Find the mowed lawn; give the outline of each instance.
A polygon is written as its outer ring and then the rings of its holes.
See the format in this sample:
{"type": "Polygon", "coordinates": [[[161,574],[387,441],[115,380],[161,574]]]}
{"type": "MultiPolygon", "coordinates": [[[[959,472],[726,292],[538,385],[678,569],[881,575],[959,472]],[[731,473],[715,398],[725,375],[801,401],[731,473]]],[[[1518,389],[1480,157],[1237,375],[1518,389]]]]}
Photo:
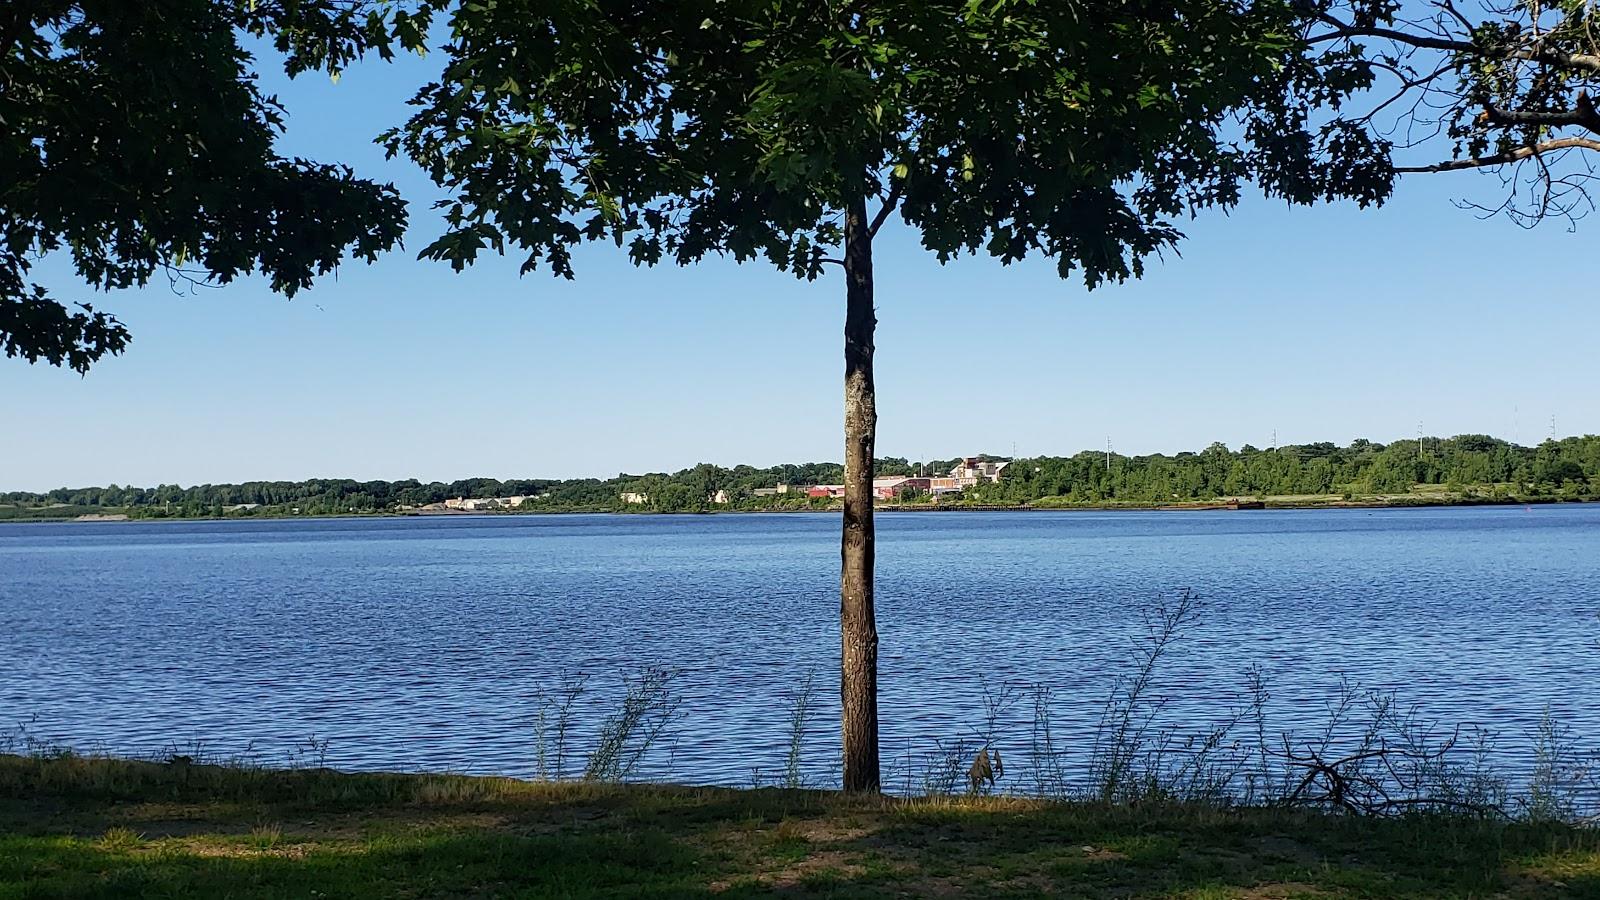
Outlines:
{"type": "Polygon", "coordinates": [[[1374,821],[1289,811],[1216,809],[1161,805],[1120,807],[993,798],[910,800],[846,797],[828,792],[531,783],[495,778],[260,770],[78,758],[46,759],[0,756],[0,898],[91,897],[301,898],[886,896],[1252,898],[1600,897],[1600,833],[1590,829],[1433,819],[1374,821]]]}

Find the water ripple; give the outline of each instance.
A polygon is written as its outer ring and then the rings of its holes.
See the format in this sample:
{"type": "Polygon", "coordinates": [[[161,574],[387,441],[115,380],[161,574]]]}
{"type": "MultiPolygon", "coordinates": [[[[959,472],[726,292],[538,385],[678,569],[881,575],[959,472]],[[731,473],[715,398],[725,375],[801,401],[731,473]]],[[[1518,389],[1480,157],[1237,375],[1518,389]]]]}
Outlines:
{"type": "MultiPolygon", "coordinates": [[[[838,756],[832,674],[837,669],[837,519],[823,515],[506,517],[0,526],[0,722],[36,718],[35,734],[78,746],[142,753],[200,738],[213,753],[284,752],[318,735],[324,762],[341,768],[533,773],[535,692],[566,672],[592,673],[577,740],[588,741],[620,697],[622,676],[649,664],[679,669],[682,721],[670,747],[651,757],[645,775],[684,781],[747,784],[754,770],[778,771],[787,752],[783,697],[810,672],[818,673],[818,716],[807,743],[807,770],[824,779],[838,756]]],[[[1592,747],[1600,733],[1591,687],[1600,674],[1594,614],[1600,609],[1600,507],[1206,513],[893,514],[879,517],[883,753],[891,769],[942,740],[971,735],[984,715],[980,683],[1049,684],[1057,700],[1055,727],[1073,765],[1082,765],[1102,706],[1151,597],[1188,588],[1205,598],[1204,615],[1175,648],[1156,687],[1172,720],[1192,724],[1218,722],[1245,700],[1244,670],[1258,664],[1270,680],[1273,730],[1316,729],[1344,678],[1398,693],[1444,725],[1478,725],[1498,735],[1499,761],[1511,771],[1527,765],[1530,734],[1546,707],[1592,747]]],[[[1032,706],[1017,702],[1002,721],[1002,734],[1025,746],[1032,706]]]]}

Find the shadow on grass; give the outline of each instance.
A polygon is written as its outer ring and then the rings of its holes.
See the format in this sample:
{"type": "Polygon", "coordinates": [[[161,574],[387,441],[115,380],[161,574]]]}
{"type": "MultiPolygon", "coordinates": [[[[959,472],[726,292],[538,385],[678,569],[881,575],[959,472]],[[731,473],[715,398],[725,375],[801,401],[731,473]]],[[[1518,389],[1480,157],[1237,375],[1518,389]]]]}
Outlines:
{"type": "Polygon", "coordinates": [[[868,896],[1289,897],[1600,897],[1600,836],[1590,830],[1452,819],[1360,820],[1286,811],[1058,804],[1006,799],[900,801],[801,791],[531,784],[504,779],[258,771],[82,759],[41,760],[0,757],[0,897],[383,897],[520,896],[535,897],[868,896]]]}

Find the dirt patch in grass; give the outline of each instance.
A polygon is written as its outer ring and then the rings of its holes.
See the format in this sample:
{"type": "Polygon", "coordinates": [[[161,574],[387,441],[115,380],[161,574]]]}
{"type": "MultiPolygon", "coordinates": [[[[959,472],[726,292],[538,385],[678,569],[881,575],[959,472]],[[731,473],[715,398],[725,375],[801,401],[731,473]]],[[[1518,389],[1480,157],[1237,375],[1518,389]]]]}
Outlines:
{"type": "Polygon", "coordinates": [[[878,830],[852,822],[837,822],[824,819],[804,819],[798,820],[786,821],[780,825],[780,830],[814,844],[836,844],[848,842],[859,842],[878,830]]]}
{"type": "Polygon", "coordinates": [[[1314,885],[1296,882],[1281,882],[1260,885],[1249,888],[1237,895],[1238,900],[1310,900],[1310,898],[1324,898],[1330,896],[1326,892],[1314,885]]]}
{"type": "Polygon", "coordinates": [[[1122,852],[1101,847],[1084,846],[1078,849],[1086,860],[1097,861],[1125,860],[1129,857],[1122,852]]]}
{"type": "Polygon", "coordinates": [[[759,880],[778,888],[787,888],[802,884],[822,874],[844,878],[855,878],[865,873],[865,867],[857,863],[846,853],[836,850],[823,850],[809,855],[800,861],[770,873],[758,873],[759,880]]]}
{"type": "Polygon", "coordinates": [[[194,841],[182,841],[171,843],[164,843],[152,849],[151,856],[180,849],[184,854],[204,859],[255,859],[268,858],[290,860],[302,859],[313,852],[328,853],[331,849],[328,844],[322,842],[284,845],[265,848],[238,843],[221,843],[194,841]]]}

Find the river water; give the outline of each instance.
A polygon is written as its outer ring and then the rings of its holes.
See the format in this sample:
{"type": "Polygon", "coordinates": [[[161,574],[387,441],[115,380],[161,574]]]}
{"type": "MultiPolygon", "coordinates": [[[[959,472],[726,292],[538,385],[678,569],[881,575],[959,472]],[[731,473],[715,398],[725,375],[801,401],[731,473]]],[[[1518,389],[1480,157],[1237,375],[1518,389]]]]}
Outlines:
{"type": "MultiPolygon", "coordinates": [[[[85,749],[152,755],[173,747],[354,769],[436,770],[533,775],[537,768],[537,696],[565,676],[588,675],[570,740],[578,757],[619,701],[624,677],[655,665],[673,670],[677,714],[664,739],[642,761],[640,777],[741,785],[785,767],[789,714],[786,702],[812,674],[817,696],[801,749],[809,778],[825,785],[837,764],[837,517],[819,514],[510,516],[0,525],[0,729],[85,749]]],[[[897,513],[878,516],[882,745],[890,782],[909,777],[938,743],[976,736],[985,719],[984,691],[1010,694],[994,739],[1017,759],[1029,744],[1033,705],[1023,686],[1050,686],[1054,737],[1069,767],[1084,765],[1102,709],[1156,599],[1193,591],[1201,605],[1158,668],[1151,692],[1161,722],[1181,730],[1224,719],[1246,702],[1245,671],[1259,665],[1271,694],[1264,710],[1271,733],[1315,731],[1344,681],[1395,692],[1443,730],[1460,724],[1488,730],[1502,766],[1527,766],[1533,731],[1547,708],[1579,744],[1600,745],[1600,505],[1445,509],[1194,512],[897,513]]]]}

